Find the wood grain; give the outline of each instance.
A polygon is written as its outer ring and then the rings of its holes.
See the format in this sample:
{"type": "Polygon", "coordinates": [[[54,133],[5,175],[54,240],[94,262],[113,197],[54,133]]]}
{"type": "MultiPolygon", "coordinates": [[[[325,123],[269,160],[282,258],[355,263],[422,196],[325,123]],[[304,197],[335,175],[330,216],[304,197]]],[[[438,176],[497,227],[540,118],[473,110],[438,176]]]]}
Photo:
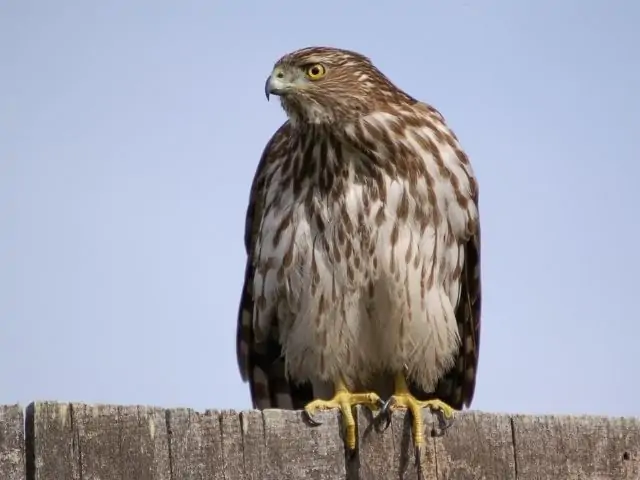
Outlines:
{"type": "Polygon", "coordinates": [[[8,405],[6,406],[0,406],[0,479],[7,480],[25,480],[26,476],[25,469],[25,453],[24,420],[23,409],[18,405],[8,405]]]}
{"type": "Polygon", "coordinates": [[[293,479],[338,480],[418,479],[433,480],[502,479],[635,480],[640,478],[640,419],[578,416],[512,416],[471,411],[457,414],[455,422],[443,437],[430,437],[431,415],[425,411],[427,441],[423,452],[420,472],[414,461],[410,415],[400,411],[393,413],[388,429],[377,415],[366,408],[355,408],[359,444],[353,455],[345,455],[340,415],[336,410],[320,413],[321,426],[310,426],[299,411],[264,410],[198,412],[188,409],[168,409],[140,406],[92,405],[76,403],[36,402],[29,405],[24,416],[20,405],[0,406],[0,479],[15,480],[86,479],[163,480],[286,480],[293,479]]]}

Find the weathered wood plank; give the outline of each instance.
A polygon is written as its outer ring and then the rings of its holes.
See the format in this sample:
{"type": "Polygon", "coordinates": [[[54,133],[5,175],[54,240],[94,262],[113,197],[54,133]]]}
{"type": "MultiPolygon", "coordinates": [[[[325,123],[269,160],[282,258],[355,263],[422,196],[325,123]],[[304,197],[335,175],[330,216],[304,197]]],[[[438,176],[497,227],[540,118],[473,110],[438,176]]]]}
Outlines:
{"type": "Polygon", "coordinates": [[[172,471],[172,478],[177,479],[204,480],[225,480],[225,475],[222,467],[223,463],[222,438],[220,415],[218,411],[208,411],[204,413],[199,413],[189,409],[173,409],[167,411],[167,423],[170,436],[170,447],[172,471]]]}
{"type": "Polygon", "coordinates": [[[227,411],[217,412],[220,431],[213,434],[221,439],[220,462],[218,466],[219,477],[206,478],[224,478],[228,480],[280,480],[304,478],[321,480],[345,478],[345,464],[343,443],[338,422],[338,414],[333,412],[318,413],[317,417],[323,424],[314,428],[303,420],[301,412],[274,410],[257,411],[252,410],[243,412],[227,411]]]}
{"type": "MultiPolygon", "coordinates": [[[[430,415],[428,411],[424,409],[426,446],[422,453],[421,465],[423,478],[440,480],[453,478],[460,479],[497,478],[506,480],[515,479],[515,466],[510,417],[501,416],[471,412],[458,413],[455,422],[443,437],[435,438],[431,436],[431,431],[435,425],[435,418],[430,415]]],[[[368,409],[360,408],[358,412],[360,437],[359,476],[354,478],[378,479],[399,478],[409,480],[420,478],[415,459],[411,429],[411,415],[402,411],[393,413],[391,426],[381,433],[373,414],[368,409]]]]}
{"type": "Polygon", "coordinates": [[[348,466],[348,479],[353,480],[364,478],[375,480],[380,480],[390,478],[399,478],[392,473],[398,471],[397,459],[395,454],[394,437],[393,430],[390,425],[387,429],[385,423],[380,421],[376,418],[376,414],[368,408],[359,406],[355,409],[358,428],[358,455],[350,460],[348,466]]]}
{"type": "Polygon", "coordinates": [[[37,402],[29,405],[26,411],[26,446],[27,468],[29,480],[42,480],[57,479],[80,480],[79,455],[77,448],[77,444],[72,425],[70,404],[49,402],[37,402]]]}
{"type": "Polygon", "coordinates": [[[232,410],[219,411],[219,420],[221,429],[222,462],[221,469],[225,474],[225,479],[230,480],[243,480],[248,477],[245,474],[245,465],[243,447],[243,434],[240,422],[240,413],[232,410]]]}
{"type": "Polygon", "coordinates": [[[637,480],[640,476],[640,419],[632,418],[613,418],[590,416],[547,416],[541,417],[517,415],[512,418],[514,432],[518,480],[549,479],[578,480],[637,480]]]}
{"type": "MultiPolygon", "coordinates": [[[[256,411],[211,411],[200,413],[185,409],[166,410],[147,407],[99,406],[44,402],[30,405],[27,409],[25,435],[22,426],[22,411],[18,406],[0,407],[0,480],[70,480],[118,478],[144,480],[206,479],[219,480],[297,479],[334,480],[418,479],[418,469],[414,462],[409,413],[394,412],[390,426],[385,430],[368,408],[355,409],[358,426],[358,453],[346,459],[338,411],[320,413],[321,426],[311,427],[300,412],[274,410],[256,411]]],[[[498,415],[471,411],[458,414],[454,424],[444,437],[434,439],[426,428],[427,443],[422,456],[422,476],[425,480],[466,479],[531,480],[535,479],[634,480],[640,478],[640,419],[591,417],[535,417],[498,415]]]]}
{"type": "MultiPolygon", "coordinates": [[[[310,426],[303,417],[303,412],[276,410],[266,410],[262,412],[264,431],[264,441],[265,449],[260,470],[253,469],[249,478],[256,479],[291,480],[303,478],[312,480],[335,479],[346,478],[344,442],[341,435],[340,417],[338,412],[320,412],[314,418],[323,423],[318,426],[310,426]]],[[[259,421],[260,412],[255,412],[255,422],[259,421]]],[[[245,442],[245,454],[252,445],[245,442]]]]}
{"type": "Polygon", "coordinates": [[[0,479],[5,480],[25,480],[24,420],[23,409],[18,405],[8,405],[4,406],[0,406],[0,479]]]}
{"type": "Polygon", "coordinates": [[[465,480],[490,479],[516,480],[515,460],[510,417],[483,413],[472,411],[458,412],[453,425],[446,431],[444,436],[434,438],[437,479],[442,480],[448,479],[465,480]]]}
{"type": "Polygon", "coordinates": [[[171,480],[168,439],[164,410],[152,407],[38,403],[32,408],[33,432],[33,447],[35,454],[35,478],[45,480],[56,478],[74,479],[91,478],[134,478],[138,480],[171,480]]]}
{"type": "Polygon", "coordinates": [[[425,412],[425,432],[426,444],[421,456],[421,466],[422,478],[416,461],[411,430],[411,415],[404,411],[396,411],[392,413],[391,422],[387,429],[384,421],[366,407],[358,407],[359,452],[357,469],[359,474],[352,479],[383,480],[389,479],[416,480],[420,478],[436,479],[436,468],[433,443],[430,436],[432,424],[429,414],[425,412]]]}
{"type": "Polygon", "coordinates": [[[83,478],[129,478],[143,480],[170,480],[170,468],[165,415],[162,409],[150,407],[127,406],[87,405],[72,404],[72,423],[75,436],[78,440],[79,462],[83,478]]]}
{"type": "Polygon", "coordinates": [[[243,456],[244,474],[244,478],[248,480],[258,480],[262,478],[267,478],[266,470],[270,462],[267,452],[265,439],[264,420],[262,412],[255,410],[239,412],[236,416],[240,427],[242,438],[242,443],[240,449],[243,456]]]}

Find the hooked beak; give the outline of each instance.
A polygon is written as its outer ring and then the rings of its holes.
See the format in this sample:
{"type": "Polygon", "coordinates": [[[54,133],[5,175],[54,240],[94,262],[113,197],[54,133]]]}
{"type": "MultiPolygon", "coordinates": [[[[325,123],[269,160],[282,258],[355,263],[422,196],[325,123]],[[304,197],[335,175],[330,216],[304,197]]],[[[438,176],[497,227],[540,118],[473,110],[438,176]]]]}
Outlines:
{"type": "Polygon", "coordinates": [[[266,80],[265,85],[265,95],[268,101],[271,94],[280,96],[286,92],[288,87],[287,83],[283,81],[282,76],[282,72],[274,76],[274,74],[270,75],[266,80]]]}
{"type": "Polygon", "coordinates": [[[265,94],[268,101],[271,93],[271,75],[266,79],[265,86],[265,94]]]}

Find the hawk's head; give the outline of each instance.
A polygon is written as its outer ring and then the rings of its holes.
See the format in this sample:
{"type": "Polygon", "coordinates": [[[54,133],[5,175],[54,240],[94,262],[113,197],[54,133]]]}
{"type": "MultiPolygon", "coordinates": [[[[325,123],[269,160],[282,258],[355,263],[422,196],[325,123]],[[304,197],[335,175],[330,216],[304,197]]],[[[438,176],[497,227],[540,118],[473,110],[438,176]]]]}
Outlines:
{"type": "Polygon", "coordinates": [[[280,96],[283,107],[292,122],[311,123],[316,124],[345,121],[373,111],[382,103],[397,101],[413,101],[413,99],[393,85],[389,79],[373,65],[367,57],[352,51],[327,47],[309,47],[289,53],[276,62],[272,72],[266,81],[265,92],[268,99],[271,94],[280,96]]]}

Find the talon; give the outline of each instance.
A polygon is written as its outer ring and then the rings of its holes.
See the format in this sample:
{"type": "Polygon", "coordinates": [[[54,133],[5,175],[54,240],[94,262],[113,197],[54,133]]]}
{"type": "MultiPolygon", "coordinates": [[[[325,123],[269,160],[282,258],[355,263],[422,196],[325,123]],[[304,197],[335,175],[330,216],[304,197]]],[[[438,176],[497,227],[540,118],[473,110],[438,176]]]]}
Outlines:
{"type": "Polygon", "coordinates": [[[356,436],[355,434],[356,426],[351,407],[361,404],[367,406],[373,410],[377,410],[383,402],[377,394],[373,393],[353,393],[349,392],[343,382],[337,382],[335,386],[335,394],[333,398],[329,400],[315,400],[306,405],[304,410],[310,422],[314,427],[323,423],[317,420],[313,416],[314,410],[340,409],[343,423],[345,430],[345,441],[347,448],[351,451],[355,450],[356,444],[356,436]]]}
{"type": "Polygon", "coordinates": [[[378,416],[385,420],[385,426],[380,430],[384,431],[390,426],[391,422],[391,409],[395,403],[395,399],[393,396],[385,402],[381,400],[382,404],[380,408],[380,412],[378,416]]]}
{"type": "Polygon", "coordinates": [[[439,400],[430,400],[427,406],[438,421],[438,428],[434,428],[432,431],[432,436],[439,437],[443,436],[446,430],[454,423],[455,411],[450,406],[439,400]]]}
{"type": "Polygon", "coordinates": [[[382,412],[399,408],[407,408],[411,413],[412,417],[412,432],[416,462],[420,464],[422,454],[422,450],[425,444],[424,428],[422,409],[427,407],[438,419],[439,432],[432,431],[432,435],[438,436],[442,436],[445,430],[449,428],[453,422],[454,416],[454,409],[442,401],[437,399],[424,401],[417,400],[410,392],[406,383],[404,376],[399,374],[395,380],[395,393],[387,402],[382,412]]]}
{"type": "Polygon", "coordinates": [[[396,404],[396,399],[393,395],[385,402],[384,402],[381,410],[381,414],[389,414],[390,412],[391,407],[396,404]]]}
{"type": "Polygon", "coordinates": [[[305,409],[304,412],[306,416],[309,423],[313,426],[318,426],[322,425],[323,422],[320,421],[315,419],[314,414],[310,411],[305,409]]]}

